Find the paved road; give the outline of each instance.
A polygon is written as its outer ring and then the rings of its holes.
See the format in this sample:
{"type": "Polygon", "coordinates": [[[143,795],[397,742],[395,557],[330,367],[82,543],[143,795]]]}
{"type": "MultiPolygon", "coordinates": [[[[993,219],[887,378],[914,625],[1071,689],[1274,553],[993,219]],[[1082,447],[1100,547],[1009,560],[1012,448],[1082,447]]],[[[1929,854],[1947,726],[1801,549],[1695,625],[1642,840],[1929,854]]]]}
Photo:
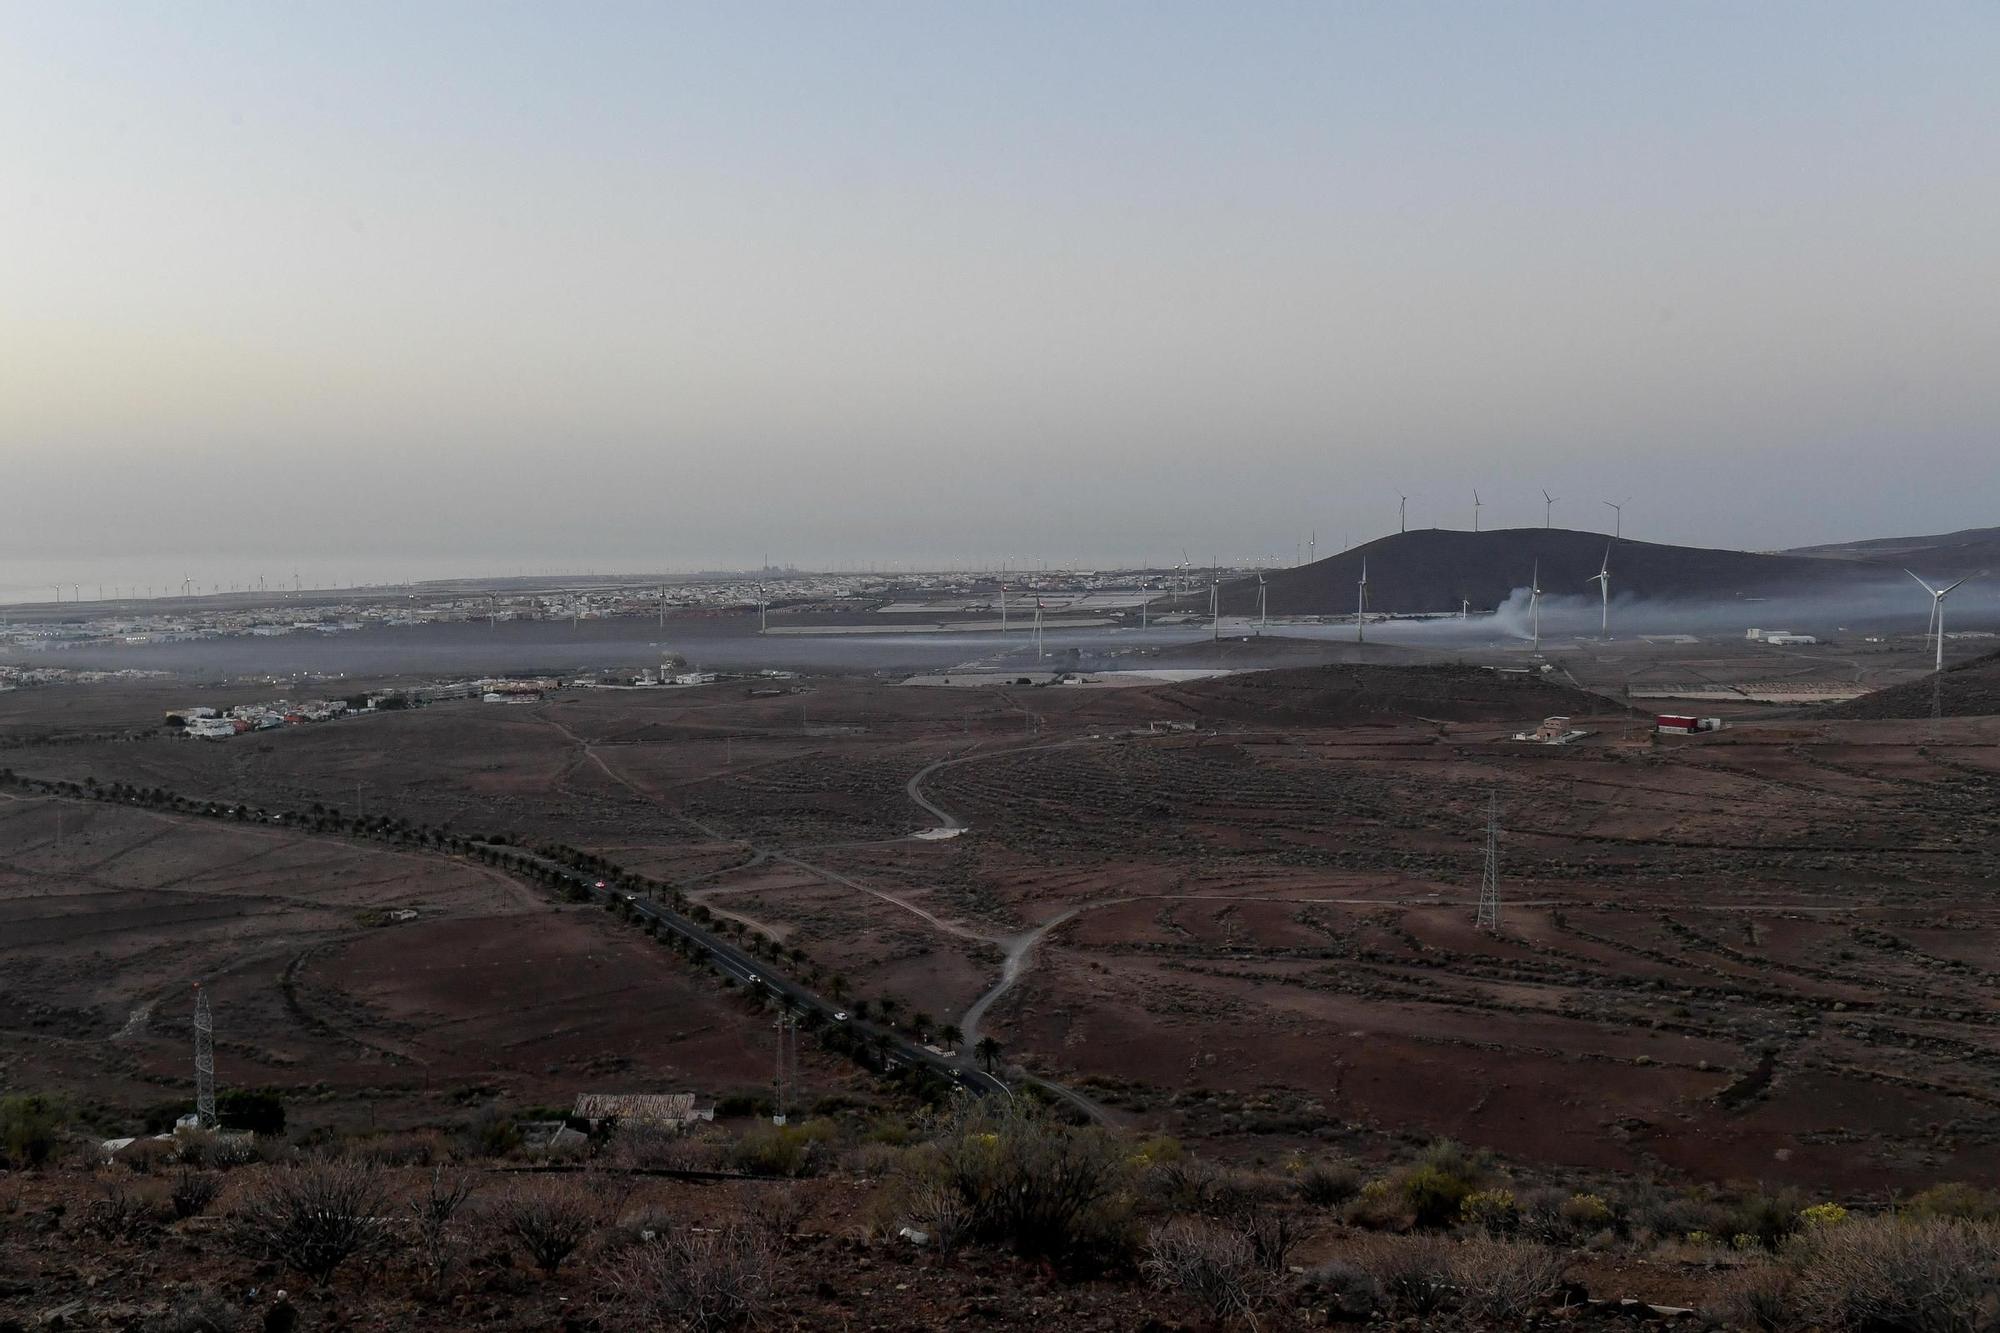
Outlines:
{"type": "Polygon", "coordinates": [[[524,852],[519,847],[494,845],[490,849],[534,862],[583,889],[598,903],[623,895],[636,913],[685,938],[711,958],[720,970],[744,985],[758,987],[774,997],[791,1000],[794,1010],[818,1012],[829,1024],[844,1026],[866,1036],[881,1035],[886,1041],[886,1057],[890,1064],[927,1068],[974,1093],[1012,1095],[1004,1081],[966,1061],[934,1052],[885,1027],[855,1019],[837,1020],[844,1007],[771,970],[770,964],[741,950],[684,915],[643,896],[626,895],[617,890],[597,888],[597,876],[524,852]]]}

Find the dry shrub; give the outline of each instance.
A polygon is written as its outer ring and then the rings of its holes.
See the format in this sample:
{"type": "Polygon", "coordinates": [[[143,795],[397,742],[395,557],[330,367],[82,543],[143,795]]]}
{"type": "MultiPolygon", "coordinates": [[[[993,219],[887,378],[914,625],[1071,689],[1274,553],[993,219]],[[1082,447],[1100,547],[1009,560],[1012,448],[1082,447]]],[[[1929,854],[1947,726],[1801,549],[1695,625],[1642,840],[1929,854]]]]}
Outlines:
{"type": "Polygon", "coordinates": [[[442,1164],[433,1166],[426,1178],[424,1188],[409,1201],[407,1209],[418,1258],[429,1281],[434,1285],[442,1284],[457,1261],[462,1241],[457,1216],[476,1189],[474,1178],[462,1172],[449,1172],[442,1164]]]}
{"type": "Polygon", "coordinates": [[[1911,1198],[1905,1209],[1916,1217],[1955,1218],[1978,1222],[2000,1222],[2000,1192],[1981,1189],[1963,1182],[1947,1182],[1926,1189],[1911,1198]]]}
{"type": "Polygon", "coordinates": [[[1398,1316],[1424,1318],[1448,1308],[1456,1300],[1457,1288],[1453,1265],[1454,1245],[1449,1241],[1434,1235],[1380,1238],[1363,1254],[1362,1265],[1380,1286],[1386,1302],[1398,1316]]]}
{"type": "Polygon", "coordinates": [[[1226,1188],[1227,1173],[1213,1162],[1197,1157],[1184,1156],[1148,1162],[1139,1178],[1139,1190],[1148,1202],[1168,1212],[1210,1214],[1214,1212],[1221,1192],[1226,1188]]]}
{"type": "MultiPolygon", "coordinates": [[[[940,1253],[949,1255],[965,1242],[972,1221],[971,1209],[967,1201],[950,1181],[936,1176],[925,1176],[910,1181],[902,1191],[902,1214],[911,1226],[927,1234],[940,1253]]],[[[893,1222],[887,1229],[893,1232],[893,1222]]]]}
{"type": "Polygon", "coordinates": [[[219,1292],[204,1286],[182,1290],[166,1310],[138,1325],[138,1333],[235,1333],[246,1325],[242,1311],[219,1292]]]}
{"type": "Polygon", "coordinates": [[[358,1160],[381,1167],[430,1167],[448,1156],[448,1151],[441,1137],[433,1133],[384,1133],[349,1142],[346,1151],[358,1160]]]}
{"type": "Polygon", "coordinates": [[[1297,1175],[1296,1189],[1302,1201],[1314,1207],[1333,1208],[1346,1203],[1360,1192],[1363,1182],[1361,1175],[1353,1166],[1340,1162],[1322,1160],[1306,1164],[1297,1175]]]}
{"type": "Polygon", "coordinates": [[[736,1226],[717,1231],[674,1230],[655,1240],[622,1250],[605,1276],[605,1283],[634,1326],[683,1328],[698,1333],[720,1333],[760,1322],[769,1304],[775,1255],[768,1237],[752,1226],[736,1226]]]}
{"type": "Polygon", "coordinates": [[[1903,1333],[1985,1333],[2000,1326],[2000,1225],[1952,1218],[1885,1218],[1857,1219],[1808,1231],[1795,1241],[1788,1259],[1794,1272],[1791,1288],[1792,1305],[1803,1320],[1832,1328],[1860,1330],[1897,1330],[1903,1333]]]}
{"type": "Polygon", "coordinates": [[[156,1230],[162,1224],[164,1211],[158,1186],[140,1187],[121,1177],[113,1175],[99,1179],[99,1196],[89,1201],[82,1213],[82,1228],[90,1234],[106,1240],[129,1241],[140,1239],[156,1230]]]}
{"type": "Polygon", "coordinates": [[[1749,1265],[1731,1274],[1719,1285],[1713,1313],[1726,1321],[1729,1326],[1757,1333],[1777,1333],[1790,1324],[1792,1273],[1777,1262],[1764,1261],[1749,1265]]]}
{"type": "Polygon", "coordinates": [[[687,1171],[712,1169],[719,1165],[722,1154],[720,1145],[706,1137],[690,1132],[653,1125],[621,1124],[616,1129],[608,1145],[609,1160],[622,1168],[651,1171],[687,1171]]]}
{"type": "Polygon", "coordinates": [[[170,1139],[142,1138],[128,1145],[115,1156],[117,1164],[138,1175],[150,1175],[163,1172],[181,1158],[182,1151],[180,1143],[170,1139]]]}
{"type": "Polygon", "coordinates": [[[752,1204],[748,1211],[750,1223],[761,1231],[774,1250],[783,1250],[789,1247],[812,1212],[812,1201],[797,1188],[777,1188],[765,1193],[752,1204]]]}
{"type": "Polygon", "coordinates": [[[1023,1254],[1073,1260],[1122,1260],[1130,1251],[1129,1221],[1123,1195],[1132,1167],[1118,1140],[1099,1128],[1067,1126],[1025,1107],[973,1106],[960,1111],[934,1142],[906,1157],[904,1186],[930,1185],[954,1195],[964,1209],[966,1240],[1010,1245],[1023,1254]]]}
{"type": "Polygon", "coordinates": [[[287,1266],[314,1283],[323,1283],[348,1260],[377,1252],[387,1244],[383,1187],[378,1169],[358,1163],[326,1161],[271,1168],[250,1186],[230,1217],[229,1237],[238,1249],[256,1258],[269,1258],[287,1266]]]}
{"type": "Polygon", "coordinates": [[[259,1159],[260,1151],[257,1140],[248,1134],[224,1133],[210,1129],[181,1128],[175,1131],[173,1146],[177,1161],[186,1165],[224,1170],[247,1165],[259,1159]]]}
{"type": "Polygon", "coordinates": [[[1380,1285],[1368,1270],[1353,1262],[1339,1258],[1329,1260],[1307,1273],[1302,1280],[1301,1289],[1306,1295],[1323,1295],[1335,1322],[1366,1321],[1382,1307],[1383,1295],[1380,1285]]]}
{"type": "Polygon", "coordinates": [[[781,1126],[765,1123],[752,1126],[730,1149],[729,1160],[734,1166],[752,1175],[795,1178],[815,1175],[831,1161],[838,1127],[830,1120],[816,1119],[797,1125],[781,1126]]]}
{"type": "Polygon", "coordinates": [[[1460,1243],[1450,1256],[1449,1271],[1460,1304],[1471,1312],[1509,1324],[1518,1324],[1526,1315],[1545,1306],[1563,1290],[1570,1259],[1562,1253],[1542,1245],[1477,1236],[1460,1243]]]}
{"type": "Polygon", "coordinates": [[[1367,1183],[1342,1209],[1342,1217],[1348,1224],[1365,1230],[1384,1231],[1403,1231],[1414,1225],[1415,1216],[1395,1182],[1385,1178],[1378,1178],[1367,1183]]]}
{"type": "Polygon", "coordinates": [[[1176,1219],[1152,1230],[1147,1239],[1142,1267],[1156,1285],[1192,1297],[1215,1319],[1251,1315],[1256,1304],[1260,1275],[1252,1244],[1241,1231],[1190,1219],[1176,1219]]]}
{"type": "Polygon", "coordinates": [[[176,1172],[169,1190],[168,1198],[176,1218],[182,1220],[204,1214],[220,1195],[221,1183],[216,1175],[195,1171],[184,1165],[176,1172]]]}
{"type": "Polygon", "coordinates": [[[493,1227],[503,1236],[515,1243],[544,1274],[551,1274],[603,1226],[610,1208],[593,1180],[581,1175],[558,1175],[521,1181],[495,1202],[492,1212],[493,1227]]]}
{"type": "Polygon", "coordinates": [[[1249,1209],[1235,1214],[1235,1226],[1251,1244],[1253,1256],[1260,1267],[1270,1272],[1283,1272],[1288,1266],[1292,1253],[1303,1238],[1305,1227],[1299,1215],[1276,1205],[1249,1209]]]}

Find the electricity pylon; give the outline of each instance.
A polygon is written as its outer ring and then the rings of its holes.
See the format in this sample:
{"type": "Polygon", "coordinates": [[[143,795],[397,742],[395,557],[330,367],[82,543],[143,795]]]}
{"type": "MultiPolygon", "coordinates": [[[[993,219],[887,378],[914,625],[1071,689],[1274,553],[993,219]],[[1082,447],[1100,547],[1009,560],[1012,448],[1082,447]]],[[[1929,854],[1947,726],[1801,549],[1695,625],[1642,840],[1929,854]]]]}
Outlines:
{"type": "Polygon", "coordinates": [[[1498,854],[1497,850],[1498,820],[1497,792],[1489,792],[1487,838],[1480,894],[1475,925],[1477,929],[1498,933],[1500,924],[1498,854]]]}
{"type": "Polygon", "coordinates": [[[195,1016],[196,1119],[198,1127],[204,1130],[217,1128],[214,1060],[213,1053],[213,1022],[207,993],[200,983],[195,984],[196,999],[195,1016]]]}

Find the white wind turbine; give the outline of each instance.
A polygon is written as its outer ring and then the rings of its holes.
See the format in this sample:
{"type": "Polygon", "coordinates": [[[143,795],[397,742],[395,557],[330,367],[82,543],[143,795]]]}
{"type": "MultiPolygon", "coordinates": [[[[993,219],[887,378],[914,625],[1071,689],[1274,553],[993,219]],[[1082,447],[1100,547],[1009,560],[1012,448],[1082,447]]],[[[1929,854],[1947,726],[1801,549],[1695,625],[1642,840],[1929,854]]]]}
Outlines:
{"type": "Polygon", "coordinates": [[[1475,533],[1480,532],[1480,518],[1479,511],[1483,504],[1475,487],[1474,493],[1474,529],[1475,533]]]}
{"type": "Polygon", "coordinates": [[[1365,556],[1361,566],[1357,598],[1357,617],[1356,626],[1358,643],[1365,640],[1364,630],[1368,583],[1365,556]]]}
{"type": "Polygon", "coordinates": [[[1530,604],[1533,644],[1534,651],[1539,653],[1539,604],[1542,594],[1539,584],[1539,561],[1536,560],[1531,585],[1531,600],[1530,604]]]}
{"type": "Polygon", "coordinates": [[[1552,527],[1552,508],[1555,498],[1544,488],[1543,493],[1545,497],[1545,529],[1552,527]]]}
{"type": "Polygon", "coordinates": [[[1601,610],[1601,626],[1600,637],[1608,640],[1608,592],[1609,586],[1608,557],[1611,545],[1607,544],[1600,571],[1585,581],[1600,583],[1602,603],[1601,610]]]}
{"type": "Polygon", "coordinates": [[[1410,497],[1399,494],[1399,531],[1407,533],[1407,501],[1410,497]]]}
{"type": "Polygon", "coordinates": [[[1906,569],[1907,573],[1933,597],[1932,614],[1935,624],[1936,641],[1935,672],[1942,672],[1943,619],[1943,605],[1945,597],[1968,579],[1962,578],[1942,588],[1934,588],[1912,572],[1906,569]]]}
{"type": "Polygon", "coordinates": [[[1267,589],[1265,577],[1260,571],[1258,575],[1258,599],[1259,635],[1263,635],[1268,623],[1268,612],[1267,589]]]}

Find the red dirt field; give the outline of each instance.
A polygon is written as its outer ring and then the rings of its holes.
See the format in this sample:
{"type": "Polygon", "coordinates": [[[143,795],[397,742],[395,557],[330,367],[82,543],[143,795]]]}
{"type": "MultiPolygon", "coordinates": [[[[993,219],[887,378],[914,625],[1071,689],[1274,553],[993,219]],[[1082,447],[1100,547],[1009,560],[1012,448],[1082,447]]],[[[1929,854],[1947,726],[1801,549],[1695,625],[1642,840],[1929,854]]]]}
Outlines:
{"type": "MultiPolygon", "coordinates": [[[[216,1014],[218,1074],[224,1085],[294,1089],[295,1120],[350,1118],[363,1101],[371,1121],[393,1125],[490,1097],[516,1104],[567,1103],[579,1090],[698,1090],[714,1095],[767,1081],[771,1036],[758,1021],[655,944],[592,907],[554,907],[540,894],[480,864],[276,829],[85,802],[17,797],[0,801],[0,980],[10,1003],[0,1054],[9,1087],[63,1088],[90,1103],[131,1108],[190,1094],[192,982],[205,982],[216,1014]],[[415,920],[365,925],[396,909],[416,912],[415,920]]],[[[822,1090],[843,1085],[846,1066],[818,1060],[812,1075],[822,1090]]]]}
{"type": "MultiPolygon", "coordinates": [[[[1587,716],[1575,693],[1456,667],[1402,682],[1331,667],[1324,688],[1292,671],[1213,684],[1112,690],[923,688],[825,679],[782,699],[747,699],[740,689],[569,694],[530,709],[458,704],[214,745],[104,741],[9,751],[9,763],[35,776],[158,784],[186,794],[351,806],[354,794],[449,828],[558,839],[681,883],[695,900],[805,951],[858,997],[884,996],[999,1037],[1013,1062],[1079,1087],[1129,1124],[1279,1146],[1359,1124],[1398,1134],[1450,1134],[1527,1160],[1879,1193],[2000,1170],[1999,915],[1987,889],[2000,867],[2000,718],[1947,719],[1934,745],[1926,722],[1786,721],[1661,743],[1613,704],[1587,716]],[[1489,791],[1501,796],[1503,923],[1498,937],[1471,929],[1489,791]],[[1560,703],[1592,736],[1564,748],[1508,740],[1560,703]],[[910,841],[939,818],[910,799],[917,792],[968,828],[950,840],[910,841]],[[1149,732],[1160,721],[1195,722],[1195,732],[1149,732]],[[998,986],[1010,951],[1020,979],[998,986]]],[[[572,992],[551,992],[538,968],[504,977],[519,1012],[493,1024],[460,1013],[461,991],[414,982],[392,928],[313,955],[298,973],[308,1013],[319,988],[371,997],[352,1030],[446,1066],[461,1040],[481,1055],[451,1077],[567,1081],[594,1059],[647,1058],[663,1080],[716,1062],[710,1084],[753,1076],[693,1039],[667,1054],[596,999],[594,943],[567,944],[572,992]],[[572,1045],[551,1013],[587,1013],[592,1044],[572,1045]]],[[[443,950],[535,957],[544,940],[489,920],[443,950]]]]}

